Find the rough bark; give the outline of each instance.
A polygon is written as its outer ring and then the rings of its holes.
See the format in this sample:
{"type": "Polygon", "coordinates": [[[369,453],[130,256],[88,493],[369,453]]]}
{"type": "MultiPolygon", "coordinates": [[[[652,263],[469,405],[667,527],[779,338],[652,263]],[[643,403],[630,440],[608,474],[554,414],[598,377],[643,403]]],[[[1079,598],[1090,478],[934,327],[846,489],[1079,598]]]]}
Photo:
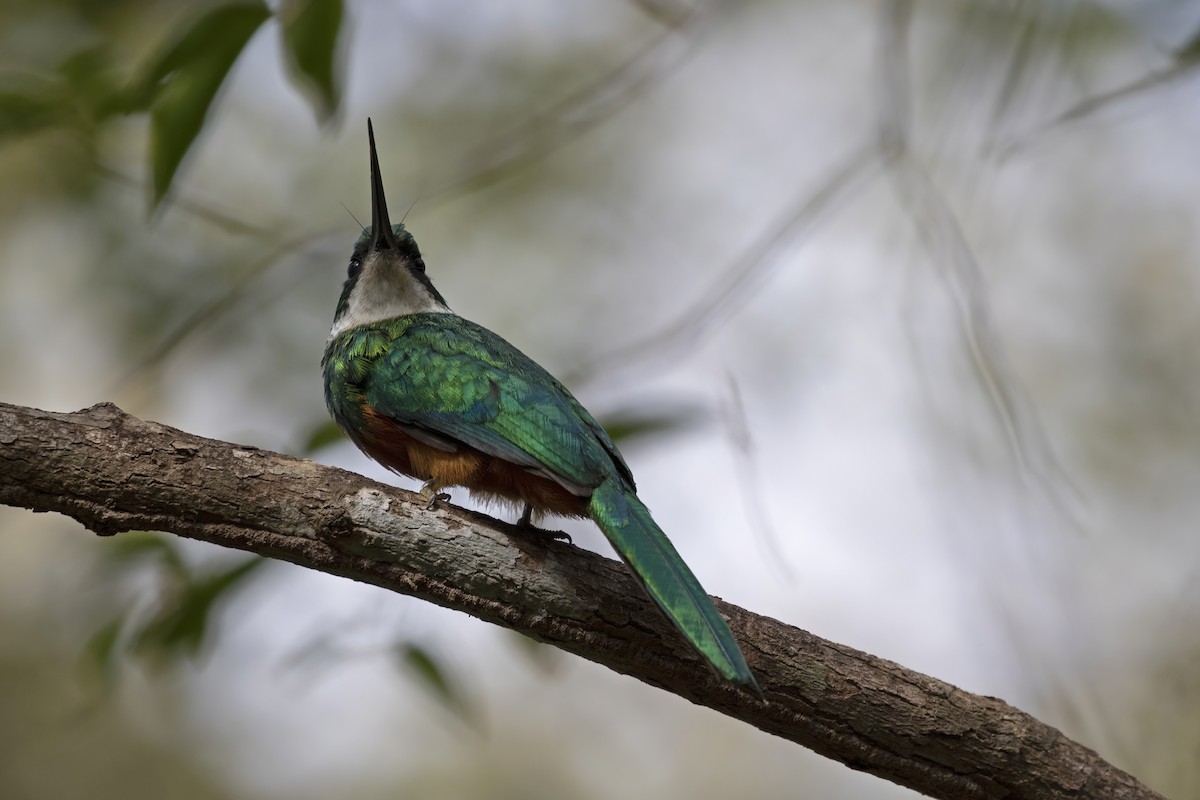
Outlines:
{"type": "Polygon", "coordinates": [[[619,562],[467,511],[445,507],[430,512],[416,495],[310,461],[200,437],[129,416],[109,403],[65,415],[0,403],[0,503],[68,515],[102,536],[132,529],[154,529],[257,553],[421,598],[521,632],[802,745],[833,759],[936,798],[1158,798],[1157,794],[1053,728],[995,698],[981,696],[718,600],[766,696],[766,703],[722,683],[684,644],[619,562]]]}

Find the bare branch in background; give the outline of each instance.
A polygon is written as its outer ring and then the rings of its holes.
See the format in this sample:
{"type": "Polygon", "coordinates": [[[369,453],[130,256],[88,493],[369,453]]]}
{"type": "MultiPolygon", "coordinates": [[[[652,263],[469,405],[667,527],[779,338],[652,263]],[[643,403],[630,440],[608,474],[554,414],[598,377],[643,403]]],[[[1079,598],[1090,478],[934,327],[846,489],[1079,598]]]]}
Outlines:
{"type": "MultiPolygon", "coordinates": [[[[278,230],[272,227],[247,222],[212,206],[186,197],[182,192],[176,191],[171,201],[171,206],[186,212],[229,233],[237,235],[251,235],[261,237],[273,237],[278,235],[278,230]]],[[[95,169],[103,177],[115,183],[144,193],[148,191],[147,182],[133,177],[116,168],[103,164],[96,164],[95,169]]]]}
{"type": "Polygon", "coordinates": [[[273,267],[288,256],[327,236],[343,233],[340,229],[332,229],[294,238],[278,244],[246,266],[232,282],[224,287],[220,294],[206,302],[190,314],[170,333],[158,342],[152,350],[142,357],[122,375],[110,388],[110,392],[119,391],[144,372],[162,363],[172,352],[192,335],[218,318],[236,304],[247,289],[255,282],[260,279],[273,267]]]}
{"type": "Polygon", "coordinates": [[[678,24],[661,31],[617,66],[508,133],[488,140],[462,159],[472,165],[464,175],[428,193],[428,202],[445,201],[486,188],[533,162],[545,157],[611,118],[679,66],[693,53],[697,41],[694,29],[701,17],[697,12],[678,20],[678,24]]]}
{"type": "MultiPolygon", "coordinates": [[[[733,472],[738,482],[750,529],[760,546],[765,561],[789,585],[795,585],[796,575],[779,544],[779,535],[771,520],[767,499],[760,489],[762,485],[755,456],[753,440],[740,390],[733,374],[728,374],[726,382],[727,391],[723,399],[721,416],[725,424],[734,458],[733,472]]],[[[794,502],[795,495],[788,498],[794,502]]]]}
{"type": "Polygon", "coordinates": [[[1036,417],[1021,394],[1018,382],[1011,374],[993,325],[984,278],[975,256],[949,204],[909,146],[909,89],[907,47],[912,0],[888,0],[884,5],[878,84],[880,148],[887,159],[887,171],[904,212],[908,215],[933,263],[940,267],[958,311],[972,365],[1004,433],[1021,475],[1047,483],[1048,493],[1062,511],[1068,511],[1057,489],[1071,486],[1050,447],[1036,417]]]}
{"type": "Polygon", "coordinates": [[[830,176],[815,193],[805,196],[779,216],[763,235],[751,244],[736,261],[723,271],[716,283],[691,306],[676,317],[675,321],[643,338],[600,355],[563,375],[563,380],[569,385],[582,383],[602,375],[608,376],[615,369],[659,363],[677,355],[682,348],[694,346],[700,339],[714,331],[722,317],[726,317],[746,302],[778,263],[772,259],[784,245],[817,222],[823,214],[860,192],[874,175],[880,161],[874,147],[865,147],[853,152],[839,163],[830,176]]]}
{"type": "Polygon", "coordinates": [[[1166,68],[1154,71],[1139,79],[1113,90],[1083,100],[1034,130],[997,147],[996,151],[999,158],[1006,159],[1018,154],[1044,141],[1049,137],[1072,124],[1084,121],[1123,102],[1140,97],[1153,90],[1164,89],[1170,85],[1195,75],[1200,65],[1200,48],[1194,47],[1177,55],[1172,63],[1166,68]]]}

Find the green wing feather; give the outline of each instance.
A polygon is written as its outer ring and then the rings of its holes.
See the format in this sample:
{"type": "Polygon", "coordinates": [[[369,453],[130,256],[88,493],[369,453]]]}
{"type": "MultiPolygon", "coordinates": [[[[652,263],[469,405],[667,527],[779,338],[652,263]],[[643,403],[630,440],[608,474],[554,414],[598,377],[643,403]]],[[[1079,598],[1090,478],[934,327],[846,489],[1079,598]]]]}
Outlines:
{"type": "Polygon", "coordinates": [[[615,470],[628,477],[629,470],[616,447],[596,421],[555,378],[505,340],[468,320],[449,314],[419,314],[380,324],[390,328],[394,344],[379,357],[364,386],[365,399],[374,409],[404,425],[415,426],[517,464],[540,469],[587,494],[615,470]]]}
{"type": "MultiPolygon", "coordinates": [[[[344,334],[345,342],[334,342],[335,354],[326,357],[326,371],[351,384],[374,410],[452,447],[458,443],[542,472],[590,498],[590,514],[650,595],[686,638],[726,678],[762,695],[729,628],[697,580],[636,495],[632,475],[614,443],[598,423],[555,378],[505,340],[468,320],[449,314],[416,314],[366,326],[344,334]]],[[[343,393],[332,392],[331,408],[343,393]]]]}

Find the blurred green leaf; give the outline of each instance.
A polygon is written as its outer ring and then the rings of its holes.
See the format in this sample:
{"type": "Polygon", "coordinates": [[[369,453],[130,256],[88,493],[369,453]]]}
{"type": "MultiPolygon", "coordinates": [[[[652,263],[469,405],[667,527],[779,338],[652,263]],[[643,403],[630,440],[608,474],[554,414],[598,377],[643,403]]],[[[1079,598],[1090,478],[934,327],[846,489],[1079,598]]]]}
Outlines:
{"type": "Polygon", "coordinates": [[[107,556],[114,561],[127,562],[151,557],[168,568],[174,578],[186,580],[191,576],[180,554],[177,542],[172,538],[159,533],[139,531],[130,531],[112,539],[105,550],[107,556]]]}
{"type": "Polygon", "coordinates": [[[702,409],[694,405],[682,404],[666,405],[621,409],[605,416],[600,422],[614,442],[621,444],[634,440],[655,437],[680,432],[698,427],[706,419],[702,409]]]}
{"type": "Polygon", "coordinates": [[[1178,65],[1188,65],[1196,63],[1200,58],[1200,30],[1197,30],[1192,36],[1176,49],[1174,56],[1178,65]]]}
{"type": "MultiPolygon", "coordinates": [[[[335,645],[334,638],[335,632],[322,632],[322,633],[290,653],[281,660],[280,667],[284,670],[292,671],[309,670],[327,670],[346,658],[344,652],[335,645]]],[[[333,631],[339,630],[335,627],[333,631]]]]}
{"type": "Polygon", "coordinates": [[[328,121],[336,112],[340,99],[335,73],[337,43],[343,16],[343,0],[286,0],[281,12],[284,49],[302,88],[312,90],[314,111],[320,121],[328,121]]]}
{"type": "Polygon", "coordinates": [[[78,51],[68,56],[58,65],[56,72],[69,84],[78,107],[85,110],[90,117],[89,122],[99,122],[112,115],[123,111],[124,93],[118,83],[116,76],[117,72],[107,45],[99,44],[78,51]]]}
{"type": "Polygon", "coordinates": [[[0,88],[0,140],[28,135],[61,123],[64,117],[63,87],[55,82],[42,79],[23,79],[9,78],[0,88]]]}
{"type": "Polygon", "coordinates": [[[106,48],[98,45],[74,52],[63,59],[52,73],[42,74],[9,73],[0,76],[0,139],[28,135],[54,126],[69,126],[77,129],[88,127],[113,110],[115,97],[119,94],[114,78],[114,70],[106,48]]]}
{"type": "Polygon", "coordinates": [[[98,679],[100,684],[107,689],[113,685],[116,672],[117,646],[124,621],[121,616],[105,624],[91,636],[85,644],[81,658],[81,665],[98,679]]]}
{"type": "Polygon", "coordinates": [[[153,180],[152,206],[157,206],[165,196],[181,163],[201,129],[209,108],[232,66],[252,36],[271,13],[265,4],[256,0],[252,2],[237,2],[218,7],[188,24],[145,74],[127,97],[126,110],[136,110],[149,105],[151,109],[151,161],[153,180]]]}
{"type": "Polygon", "coordinates": [[[544,675],[553,675],[558,673],[563,663],[563,652],[557,648],[537,641],[523,634],[512,632],[509,638],[517,649],[525,656],[538,671],[544,675]]]}
{"type": "Polygon", "coordinates": [[[214,49],[225,59],[232,53],[235,59],[252,34],[272,13],[261,0],[237,0],[217,7],[179,27],[171,38],[171,43],[160,50],[135,84],[131,93],[130,110],[144,110],[151,106],[160,87],[172,74],[215,56],[214,49]]]}
{"type": "Polygon", "coordinates": [[[301,455],[310,456],[314,453],[330,445],[343,440],[343,435],[339,427],[331,419],[315,427],[310,433],[301,448],[301,455]]]}
{"type": "Polygon", "coordinates": [[[265,558],[254,557],[228,569],[185,583],[173,601],[165,603],[157,614],[135,635],[135,648],[146,654],[156,654],[167,657],[194,656],[201,651],[208,633],[213,608],[255,570],[265,563],[265,558]]]}
{"type": "Polygon", "coordinates": [[[402,642],[396,645],[395,651],[400,661],[440,703],[468,723],[474,724],[476,720],[475,715],[462,690],[452,679],[435,657],[422,647],[412,643],[402,642]]]}

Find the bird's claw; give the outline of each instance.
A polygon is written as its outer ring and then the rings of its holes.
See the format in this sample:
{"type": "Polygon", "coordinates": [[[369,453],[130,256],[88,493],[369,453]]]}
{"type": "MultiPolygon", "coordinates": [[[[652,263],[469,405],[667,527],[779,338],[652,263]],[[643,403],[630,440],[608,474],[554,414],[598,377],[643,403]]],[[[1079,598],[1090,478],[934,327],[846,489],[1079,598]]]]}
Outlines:
{"type": "Polygon", "coordinates": [[[531,525],[517,525],[519,530],[526,531],[539,538],[544,537],[556,541],[560,541],[569,544],[573,544],[572,538],[567,532],[542,529],[531,525]]]}
{"type": "Polygon", "coordinates": [[[435,510],[439,502],[448,502],[451,498],[450,494],[443,492],[439,492],[434,486],[426,485],[420,489],[419,496],[428,500],[424,510],[435,510]]]}
{"type": "Polygon", "coordinates": [[[439,502],[448,502],[451,498],[450,494],[443,492],[433,493],[426,506],[426,510],[435,510],[439,502]]]}
{"type": "Polygon", "coordinates": [[[557,541],[563,541],[569,544],[573,544],[572,538],[568,533],[561,531],[554,531],[542,529],[534,526],[532,522],[533,510],[532,506],[526,505],[524,510],[516,525],[517,528],[530,531],[550,538],[557,541]]]}

